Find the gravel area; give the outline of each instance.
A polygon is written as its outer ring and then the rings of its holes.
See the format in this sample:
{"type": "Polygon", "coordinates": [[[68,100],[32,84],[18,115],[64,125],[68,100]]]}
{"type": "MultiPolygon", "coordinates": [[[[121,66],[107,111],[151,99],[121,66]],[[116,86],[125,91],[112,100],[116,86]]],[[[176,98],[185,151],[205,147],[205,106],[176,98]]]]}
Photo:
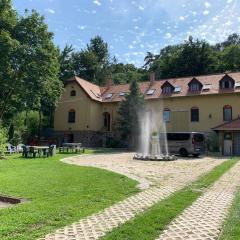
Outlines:
{"type": "Polygon", "coordinates": [[[183,186],[193,181],[202,174],[211,170],[211,169],[225,161],[224,159],[219,159],[210,157],[196,158],[185,158],[187,159],[180,158],[175,161],[148,161],[134,160],[133,157],[134,153],[118,153],[116,154],[107,154],[85,155],[63,159],[62,161],[66,163],[79,165],[84,166],[90,166],[110,170],[127,176],[138,181],[140,189],[145,189],[151,186],[174,186],[178,185],[183,186]]]}

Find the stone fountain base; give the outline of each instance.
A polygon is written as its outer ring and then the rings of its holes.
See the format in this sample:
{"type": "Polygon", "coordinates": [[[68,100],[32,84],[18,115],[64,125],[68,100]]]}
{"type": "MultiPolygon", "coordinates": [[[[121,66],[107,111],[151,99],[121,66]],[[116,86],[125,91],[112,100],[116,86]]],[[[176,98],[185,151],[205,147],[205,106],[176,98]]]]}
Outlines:
{"type": "Polygon", "coordinates": [[[137,153],[137,154],[134,155],[133,159],[140,160],[144,160],[159,161],[172,161],[177,160],[177,157],[174,155],[146,155],[137,153]]]}

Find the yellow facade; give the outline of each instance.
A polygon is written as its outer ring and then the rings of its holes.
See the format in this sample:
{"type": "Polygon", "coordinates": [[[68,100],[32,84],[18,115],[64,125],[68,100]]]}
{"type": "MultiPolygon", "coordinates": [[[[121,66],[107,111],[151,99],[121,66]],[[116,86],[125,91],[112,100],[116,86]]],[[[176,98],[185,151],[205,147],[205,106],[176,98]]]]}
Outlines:
{"type": "MultiPolygon", "coordinates": [[[[222,94],[204,95],[158,99],[147,100],[147,108],[155,113],[160,121],[163,119],[163,110],[166,108],[170,110],[170,121],[166,123],[167,131],[173,132],[182,131],[193,131],[210,132],[212,128],[223,123],[223,108],[226,104],[232,106],[233,119],[237,118],[240,114],[240,93],[233,93],[229,94],[222,94]],[[190,111],[192,107],[199,107],[199,122],[191,122],[190,111]]],[[[54,127],[55,131],[106,131],[104,124],[104,113],[110,113],[110,130],[112,130],[117,118],[117,109],[119,103],[115,102],[104,103],[92,100],[77,83],[73,82],[66,85],[64,92],[55,113],[55,118],[54,127]],[[68,123],[68,112],[73,109],[76,113],[76,119],[75,123],[68,123]],[[76,90],[76,96],[69,96],[72,90],[76,90]]]]}

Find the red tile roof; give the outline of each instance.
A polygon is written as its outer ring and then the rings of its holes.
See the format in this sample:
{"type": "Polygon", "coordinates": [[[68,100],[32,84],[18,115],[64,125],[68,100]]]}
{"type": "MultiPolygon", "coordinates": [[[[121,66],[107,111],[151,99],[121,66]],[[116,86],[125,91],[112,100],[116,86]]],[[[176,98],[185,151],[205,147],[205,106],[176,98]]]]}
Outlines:
{"type": "Polygon", "coordinates": [[[213,129],[213,130],[218,131],[234,130],[240,130],[240,117],[237,118],[237,119],[230,121],[226,123],[220,125],[214,128],[213,129]]]}
{"type": "MultiPolygon", "coordinates": [[[[152,83],[150,81],[144,82],[139,83],[140,90],[144,95],[146,100],[147,99],[170,98],[191,96],[202,95],[221,94],[228,93],[240,93],[240,87],[233,89],[219,89],[219,83],[223,77],[227,75],[224,73],[222,74],[218,74],[201,76],[187,77],[169,79],[157,80],[152,83]],[[196,78],[203,86],[211,84],[209,90],[203,90],[196,92],[190,92],[188,84],[192,81],[193,78],[196,78]],[[167,81],[175,87],[181,88],[181,91],[179,92],[168,94],[162,94],[161,86],[167,81]],[[154,95],[146,95],[146,92],[150,89],[155,89],[154,95]]],[[[74,77],[66,81],[67,82],[76,81],[83,89],[88,95],[92,99],[96,101],[105,102],[118,102],[123,100],[124,96],[118,95],[122,92],[128,93],[129,91],[130,84],[118,85],[113,85],[106,87],[100,87],[85,80],[78,77],[74,77]],[[108,94],[112,94],[112,98],[106,98],[108,94]]],[[[231,77],[235,82],[240,82],[240,71],[235,73],[228,73],[227,76],[231,77]]]]}

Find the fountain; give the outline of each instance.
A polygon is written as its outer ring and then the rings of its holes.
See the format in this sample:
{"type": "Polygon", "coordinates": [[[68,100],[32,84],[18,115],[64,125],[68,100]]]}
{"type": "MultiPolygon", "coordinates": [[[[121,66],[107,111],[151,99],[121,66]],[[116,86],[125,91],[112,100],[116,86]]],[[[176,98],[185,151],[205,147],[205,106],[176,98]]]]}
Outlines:
{"type": "Polygon", "coordinates": [[[146,111],[145,113],[141,112],[138,117],[139,117],[140,121],[140,126],[139,147],[138,151],[139,152],[134,155],[134,159],[143,160],[162,160],[166,161],[177,160],[176,156],[172,155],[169,155],[167,138],[166,133],[166,128],[165,123],[160,117],[158,120],[157,114],[153,113],[155,112],[146,111]]]}

